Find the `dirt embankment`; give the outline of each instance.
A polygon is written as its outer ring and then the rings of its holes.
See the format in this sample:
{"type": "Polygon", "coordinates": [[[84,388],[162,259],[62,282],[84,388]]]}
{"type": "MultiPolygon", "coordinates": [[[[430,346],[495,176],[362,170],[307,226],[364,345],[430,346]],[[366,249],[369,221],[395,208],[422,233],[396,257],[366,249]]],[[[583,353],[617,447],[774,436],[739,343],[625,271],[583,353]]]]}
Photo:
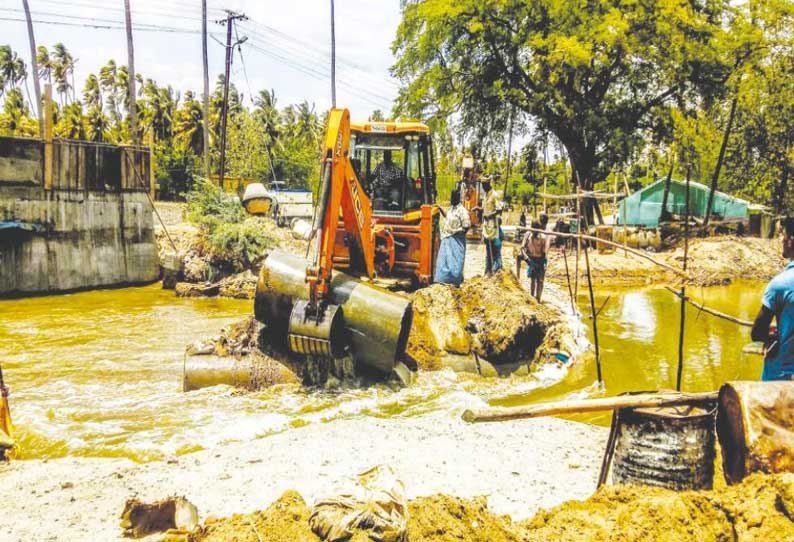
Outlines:
{"type": "Polygon", "coordinates": [[[576,335],[566,315],[555,304],[539,304],[510,271],[503,270],[489,277],[476,276],[464,282],[460,288],[439,284],[417,291],[413,298],[413,321],[406,354],[423,370],[436,370],[446,366],[461,364],[461,358],[472,358],[475,363],[483,361],[499,366],[521,364],[530,365],[534,363],[572,357],[577,350],[576,335]]]}
{"type": "MultiPolygon", "coordinates": [[[[746,237],[725,236],[690,240],[688,254],[688,268],[692,285],[705,286],[727,284],[737,280],[753,280],[766,281],[780,272],[787,262],[782,258],[780,241],[746,237]]],[[[613,253],[601,254],[594,250],[589,251],[592,276],[595,282],[605,284],[647,284],[659,282],[676,283],[679,279],[677,275],[650,261],[617,249],[613,253]]],[[[683,241],[674,248],[656,253],[648,251],[647,256],[660,262],[681,269],[683,262],[683,241]]],[[[551,256],[547,276],[559,282],[566,280],[565,262],[562,253],[555,250],[551,256]]],[[[571,280],[575,279],[576,261],[575,252],[568,251],[568,267],[571,280]]],[[[584,256],[580,256],[578,267],[580,280],[586,280],[584,256]]]]}
{"type": "MultiPolygon", "coordinates": [[[[509,516],[499,516],[489,510],[484,498],[464,499],[443,495],[417,498],[409,502],[408,539],[412,542],[450,542],[464,540],[480,540],[492,542],[591,542],[632,541],[655,542],[749,542],[794,540],[794,474],[773,475],[754,475],[739,485],[718,491],[680,492],[644,487],[604,487],[586,501],[570,501],[550,510],[542,511],[530,520],[514,523],[509,516]]],[[[316,542],[320,540],[309,528],[310,509],[299,494],[291,490],[264,511],[208,521],[194,536],[195,542],[279,542],[283,541],[316,542]]],[[[369,540],[366,531],[354,533],[353,541],[369,540]]]]}
{"type": "MultiPolygon", "coordinates": [[[[172,202],[157,202],[156,206],[163,224],[156,220],[155,235],[158,243],[160,260],[165,263],[169,254],[176,253],[182,265],[182,270],[174,287],[177,297],[213,297],[217,296],[244,299],[254,299],[256,282],[259,269],[257,264],[249,265],[239,262],[216,262],[208,253],[206,241],[197,227],[189,222],[184,215],[184,204],[172,202]],[[243,271],[232,271],[241,267],[243,271]]],[[[274,221],[262,218],[261,223],[276,240],[278,246],[284,249],[302,253],[306,251],[306,242],[294,238],[288,228],[279,228],[274,221]]]]}

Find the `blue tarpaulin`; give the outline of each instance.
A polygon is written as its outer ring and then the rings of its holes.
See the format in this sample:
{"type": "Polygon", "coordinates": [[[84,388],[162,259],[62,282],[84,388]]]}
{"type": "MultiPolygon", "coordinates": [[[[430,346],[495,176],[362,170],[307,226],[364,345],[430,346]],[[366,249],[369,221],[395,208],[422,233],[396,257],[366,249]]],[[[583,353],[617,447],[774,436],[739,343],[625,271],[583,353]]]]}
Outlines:
{"type": "Polygon", "coordinates": [[[9,221],[0,221],[0,231],[14,230],[30,232],[39,232],[43,231],[43,227],[39,224],[34,223],[13,220],[9,221]]]}

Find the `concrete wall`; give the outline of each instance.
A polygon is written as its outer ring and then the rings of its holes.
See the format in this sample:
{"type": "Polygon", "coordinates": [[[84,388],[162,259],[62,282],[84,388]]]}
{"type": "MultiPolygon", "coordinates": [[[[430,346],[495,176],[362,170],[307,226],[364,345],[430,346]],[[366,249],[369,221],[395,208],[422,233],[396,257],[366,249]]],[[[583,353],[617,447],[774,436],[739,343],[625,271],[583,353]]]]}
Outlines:
{"type": "Polygon", "coordinates": [[[35,226],[39,231],[25,231],[18,229],[0,229],[0,296],[33,294],[155,281],[160,273],[156,241],[154,236],[152,210],[146,192],[148,188],[148,150],[64,142],[53,143],[52,188],[44,187],[44,143],[40,140],[0,139],[0,222],[15,222],[35,226]],[[125,152],[135,159],[130,161],[125,152]]]}

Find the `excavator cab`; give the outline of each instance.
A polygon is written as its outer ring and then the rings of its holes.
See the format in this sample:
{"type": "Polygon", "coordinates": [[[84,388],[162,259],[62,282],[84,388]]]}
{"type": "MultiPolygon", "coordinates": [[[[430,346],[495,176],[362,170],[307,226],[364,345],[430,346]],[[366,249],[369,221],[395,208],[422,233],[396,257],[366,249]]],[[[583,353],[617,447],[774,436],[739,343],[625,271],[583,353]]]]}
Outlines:
{"type": "Polygon", "coordinates": [[[351,151],[353,166],[359,179],[372,202],[373,216],[401,216],[405,213],[418,210],[425,204],[435,203],[435,175],[432,148],[432,140],[426,126],[417,124],[393,123],[368,123],[361,125],[353,125],[351,131],[351,151]]]}

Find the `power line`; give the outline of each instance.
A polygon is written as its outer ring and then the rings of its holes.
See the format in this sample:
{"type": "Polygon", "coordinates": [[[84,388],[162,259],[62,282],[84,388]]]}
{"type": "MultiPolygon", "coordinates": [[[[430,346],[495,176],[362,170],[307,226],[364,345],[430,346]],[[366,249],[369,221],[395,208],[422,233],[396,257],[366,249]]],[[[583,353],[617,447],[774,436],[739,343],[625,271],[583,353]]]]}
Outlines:
{"type": "MultiPolygon", "coordinates": [[[[62,21],[55,21],[33,20],[32,22],[39,24],[46,24],[60,26],[77,27],[97,29],[108,30],[124,30],[125,26],[112,26],[104,24],[77,23],[73,23],[62,21]]],[[[137,31],[165,32],[174,33],[184,33],[193,34],[200,33],[200,30],[195,30],[179,28],[172,28],[155,26],[143,27],[137,25],[133,25],[133,29],[137,31]]],[[[0,21],[26,22],[24,18],[0,17],[0,21]]]]}

